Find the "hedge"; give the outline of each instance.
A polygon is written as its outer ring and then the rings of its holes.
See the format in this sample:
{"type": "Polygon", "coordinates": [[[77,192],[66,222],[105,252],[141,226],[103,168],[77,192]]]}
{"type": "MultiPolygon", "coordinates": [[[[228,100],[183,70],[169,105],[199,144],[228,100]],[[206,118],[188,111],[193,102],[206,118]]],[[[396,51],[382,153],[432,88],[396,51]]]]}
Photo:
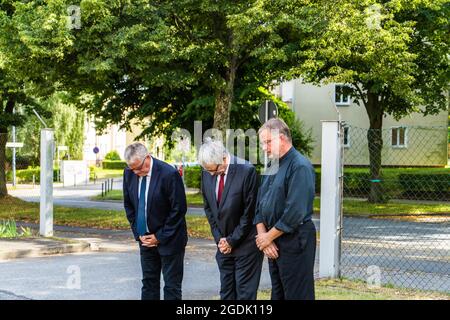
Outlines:
{"type": "Polygon", "coordinates": [[[402,196],[409,198],[413,197],[421,199],[450,199],[450,174],[400,174],[398,177],[398,181],[402,192],[402,196]]]}
{"type": "MultiPolygon", "coordinates": [[[[419,169],[421,168],[407,169],[399,169],[389,168],[383,170],[383,174],[381,178],[382,184],[382,188],[386,196],[390,198],[407,199],[436,200],[446,200],[450,199],[450,175],[445,173],[445,170],[419,169]],[[427,173],[420,174],[421,170],[427,173]],[[409,173],[400,173],[407,171],[409,173]]],[[[344,171],[344,197],[360,197],[365,198],[369,196],[371,183],[370,174],[367,169],[361,168],[346,168],[344,171]]],[[[201,168],[198,166],[185,168],[185,182],[187,187],[196,188],[200,188],[201,172],[201,168]]],[[[320,168],[315,168],[316,180],[315,191],[318,196],[320,194],[321,182],[321,172],[320,168]]],[[[260,175],[261,168],[257,166],[258,175],[260,175]]]]}
{"type": "Polygon", "coordinates": [[[127,165],[125,161],[115,160],[103,160],[102,163],[102,168],[105,169],[119,169],[123,170],[127,165]]]}
{"type": "Polygon", "coordinates": [[[194,166],[192,167],[185,167],[184,170],[184,180],[186,187],[192,188],[196,188],[200,189],[201,187],[201,167],[199,166],[194,166]]]}
{"type": "MultiPolygon", "coordinates": [[[[22,170],[17,170],[16,173],[16,178],[18,183],[32,183],[33,181],[33,175],[35,178],[35,182],[38,183],[40,182],[40,168],[38,167],[30,167],[30,168],[22,170]]],[[[58,179],[59,169],[55,168],[53,170],[53,181],[57,181],[58,179]]],[[[6,175],[6,177],[8,181],[12,181],[12,171],[8,171],[6,175]]]]}

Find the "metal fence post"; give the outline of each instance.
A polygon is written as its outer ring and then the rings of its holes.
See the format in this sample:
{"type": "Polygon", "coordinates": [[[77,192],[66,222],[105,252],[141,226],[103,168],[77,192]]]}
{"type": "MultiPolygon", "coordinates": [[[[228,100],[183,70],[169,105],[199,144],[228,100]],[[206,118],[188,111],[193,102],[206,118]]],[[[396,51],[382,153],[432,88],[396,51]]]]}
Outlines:
{"type": "Polygon", "coordinates": [[[41,139],[40,162],[40,235],[47,237],[53,235],[53,156],[54,134],[54,130],[46,128],[41,130],[41,139]]]}
{"type": "Polygon", "coordinates": [[[341,146],[340,125],[339,121],[322,121],[322,144],[321,167],[320,215],[320,242],[319,277],[330,277],[334,278],[339,276],[340,248],[340,237],[341,227],[340,223],[341,207],[341,183],[340,176],[342,175],[341,168],[341,146]]]}

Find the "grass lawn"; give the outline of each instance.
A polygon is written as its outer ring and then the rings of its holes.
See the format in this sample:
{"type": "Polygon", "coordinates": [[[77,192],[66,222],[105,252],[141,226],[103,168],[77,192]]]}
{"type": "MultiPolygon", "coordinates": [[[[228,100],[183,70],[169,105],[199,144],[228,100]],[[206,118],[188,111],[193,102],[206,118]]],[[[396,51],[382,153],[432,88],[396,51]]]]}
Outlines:
{"type": "MultiPolygon", "coordinates": [[[[321,279],[315,281],[316,299],[319,300],[412,300],[435,299],[443,299],[448,300],[450,299],[450,295],[442,293],[438,293],[427,291],[423,291],[399,288],[395,288],[390,286],[383,286],[379,288],[369,288],[365,282],[342,279],[321,279]]],[[[258,292],[258,300],[266,300],[270,299],[270,290],[263,290],[258,292]]]]}
{"type": "Polygon", "coordinates": [[[123,201],[123,191],[121,190],[110,190],[103,198],[101,194],[90,198],[93,200],[99,200],[101,201],[106,200],[110,201],[111,200],[119,201],[123,201]]]}
{"type": "MultiPolygon", "coordinates": [[[[94,172],[96,175],[98,180],[99,179],[104,179],[111,178],[122,177],[123,175],[123,169],[109,169],[95,168],[94,172]]],[[[91,180],[92,178],[92,173],[91,175],[91,180]]]]}
{"type": "MultiPolygon", "coordinates": [[[[93,209],[73,208],[54,206],[54,223],[57,225],[62,225],[108,229],[129,229],[129,224],[123,211],[93,209]]],[[[26,202],[10,196],[0,198],[0,220],[10,220],[30,222],[35,223],[39,223],[39,204],[26,202]]],[[[206,217],[190,216],[186,216],[188,228],[188,232],[190,236],[195,237],[207,238],[212,239],[208,223],[206,217]]]]}

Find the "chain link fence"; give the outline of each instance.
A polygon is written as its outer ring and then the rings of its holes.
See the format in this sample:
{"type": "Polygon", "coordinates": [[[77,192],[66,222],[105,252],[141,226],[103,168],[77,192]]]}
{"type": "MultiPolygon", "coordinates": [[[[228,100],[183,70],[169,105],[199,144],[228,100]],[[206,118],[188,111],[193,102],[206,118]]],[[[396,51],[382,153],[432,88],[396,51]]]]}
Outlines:
{"type": "Polygon", "coordinates": [[[450,169],[445,167],[447,163],[447,127],[396,127],[379,130],[370,130],[345,124],[342,129],[343,137],[344,167],[343,187],[344,209],[340,272],[343,277],[364,280],[375,285],[389,285],[422,290],[430,290],[450,293],[450,169]],[[352,214],[346,214],[346,206],[353,206],[352,214]]]}

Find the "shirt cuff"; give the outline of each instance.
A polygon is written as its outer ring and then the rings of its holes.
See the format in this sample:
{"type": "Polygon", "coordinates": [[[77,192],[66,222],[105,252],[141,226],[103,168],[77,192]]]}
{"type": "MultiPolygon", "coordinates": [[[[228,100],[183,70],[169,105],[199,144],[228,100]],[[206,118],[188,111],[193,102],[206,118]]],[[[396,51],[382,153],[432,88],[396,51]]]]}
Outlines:
{"type": "Polygon", "coordinates": [[[263,215],[255,215],[253,222],[254,225],[256,225],[260,223],[264,223],[262,216],[263,215]]]}
{"type": "Polygon", "coordinates": [[[289,226],[280,220],[275,224],[275,226],[274,227],[279,230],[285,233],[292,233],[294,230],[294,228],[290,226],[289,226]]]}

